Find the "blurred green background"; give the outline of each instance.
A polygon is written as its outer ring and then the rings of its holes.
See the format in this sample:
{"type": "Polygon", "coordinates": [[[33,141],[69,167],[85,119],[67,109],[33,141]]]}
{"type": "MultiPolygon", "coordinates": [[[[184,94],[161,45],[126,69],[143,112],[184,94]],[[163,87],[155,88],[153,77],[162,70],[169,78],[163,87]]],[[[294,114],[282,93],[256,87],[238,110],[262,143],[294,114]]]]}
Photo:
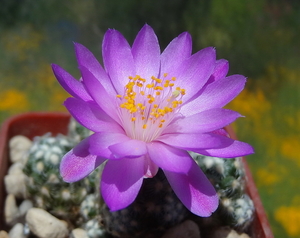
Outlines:
{"type": "Polygon", "coordinates": [[[247,157],[275,236],[280,237],[300,237],[300,188],[299,184],[300,164],[300,6],[300,0],[159,0],[114,0],[74,0],[70,1],[50,0],[45,1],[25,0],[1,0],[0,15],[0,122],[14,114],[30,111],[64,111],[62,104],[67,95],[55,80],[50,67],[50,63],[57,63],[77,77],[79,77],[72,41],[79,42],[90,48],[101,61],[101,43],[104,32],[109,28],[115,28],[122,32],[131,43],[141,27],[146,23],[153,27],[159,38],[162,49],[176,36],[183,31],[189,31],[193,38],[193,46],[195,51],[207,46],[216,46],[218,57],[228,59],[230,63],[230,74],[243,74],[249,78],[246,88],[228,107],[242,113],[246,117],[237,121],[234,126],[239,138],[252,144],[255,148],[257,154],[247,157]]]}

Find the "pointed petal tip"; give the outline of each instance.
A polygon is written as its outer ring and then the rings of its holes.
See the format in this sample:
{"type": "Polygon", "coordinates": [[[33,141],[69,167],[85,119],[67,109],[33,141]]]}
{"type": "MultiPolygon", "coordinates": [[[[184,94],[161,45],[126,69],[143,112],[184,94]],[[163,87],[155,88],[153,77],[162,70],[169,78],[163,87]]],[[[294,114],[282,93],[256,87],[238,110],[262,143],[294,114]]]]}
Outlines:
{"type": "Polygon", "coordinates": [[[200,208],[202,209],[199,209],[191,211],[193,213],[199,216],[204,217],[208,217],[212,215],[217,209],[219,205],[219,198],[217,194],[211,198],[209,202],[205,204],[206,205],[200,208]]]}

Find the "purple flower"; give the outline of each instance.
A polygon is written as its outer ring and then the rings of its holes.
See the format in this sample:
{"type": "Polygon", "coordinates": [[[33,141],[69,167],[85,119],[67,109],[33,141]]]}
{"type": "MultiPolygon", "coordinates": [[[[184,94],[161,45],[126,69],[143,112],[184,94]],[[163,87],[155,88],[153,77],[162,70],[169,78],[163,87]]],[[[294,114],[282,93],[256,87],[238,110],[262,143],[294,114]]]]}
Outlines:
{"type": "Polygon", "coordinates": [[[140,30],[131,48],[123,36],[117,30],[108,30],[104,37],[102,48],[104,69],[91,52],[82,45],[75,43],[76,55],[82,78],[78,81],[58,65],[52,65],[54,73],[60,83],[73,97],[67,99],[64,104],[75,119],[84,126],[95,133],[85,139],[63,157],[60,168],[61,174],[65,181],[72,182],[82,179],[102,163],[106,162],[101,179],[101,193],[108,207],[113,211],[125,208],[135,200],[144,179],[153,177],[157,172],[161,168],[177,196],[190,211],[200,216],[209,216],[218,207],[218,197],[212,185],[187,151],[191,151],[205,155],[231,158],[253,153],[252,147],[245,143],[230,139],[222,128],[241,116],[239,113],[222,108],[242,91],[246,80],[244,76],[236,75],[226,77],[229,68],[227,60],[216,60],[215,48],[209,47],[191,55],[192,43],[191,36],[185,32],[181,34],[170,43],[161,54],[156,35],[150,26],[146,25],[140,30]]]}

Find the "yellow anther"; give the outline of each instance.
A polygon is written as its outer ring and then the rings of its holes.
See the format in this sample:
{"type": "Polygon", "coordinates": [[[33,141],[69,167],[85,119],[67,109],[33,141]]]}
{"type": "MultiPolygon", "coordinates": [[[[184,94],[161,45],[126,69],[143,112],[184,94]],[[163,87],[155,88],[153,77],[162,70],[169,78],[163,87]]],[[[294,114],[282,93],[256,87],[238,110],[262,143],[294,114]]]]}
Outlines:
{"type": "Polygon", "coordinates": [[[153,83],[151,84],[147,84],[146,87],[149,88],[153,88],[154,84],[153,83]]]}
{"type": "Polygon", "coordinates": [[[137,80],[141,78],[139,77],[141,76],[137,75],[133,78],[133,80],[137,80]]]}
{"type": "Polygon", "coordinates": [[[130,110],[130,113],[135,113],[137,110],[137,108],[133,107],[135,108],[131,108],[130,110]]]}
{"type": "Polygon", "coordinates": [[[159,83],[163,82],[162,81],[161,79],[156,78],[156,82],[159,83]]]}
{"type": "Polygon", "coordinates": [[[166,114],[170,113],[182,103],[182,101],[175,100],[178,96],[182,96],[179,99],[185,94],[185,90],[179,87],[174,90],[175,86],[174,82],[177,79],[174,77],[167,79],[168,75],[169,74],[165,73],[161,75],[162,79],[152,76],[150,82],[143,78],[139,75],[133,76],[128,76],[129,80],[125,87],[125,91],[124,95],[119,94],[115,96],[123,102],[119,104],[121,109],[122,108],[126,109],[127,113],[131,114],[129,119],[133,123],[137,121],[143,121],[142,126],[143,129],[146,129],[148,122],[151,122],[151,125],[156,125],[156,127],[162,128],[166,120],[165,118],[166,114]],[[168,89],[166,91],[162,93],[164,89],[168,89]],[[164,105],[161,109],[159,105],[164,105]]]}
{"type": "Polygon", "coordinates": [[[153,90],[163,90],[163,87],[159,86],[157,86],[153,88],[155,89],[153,90]]]}

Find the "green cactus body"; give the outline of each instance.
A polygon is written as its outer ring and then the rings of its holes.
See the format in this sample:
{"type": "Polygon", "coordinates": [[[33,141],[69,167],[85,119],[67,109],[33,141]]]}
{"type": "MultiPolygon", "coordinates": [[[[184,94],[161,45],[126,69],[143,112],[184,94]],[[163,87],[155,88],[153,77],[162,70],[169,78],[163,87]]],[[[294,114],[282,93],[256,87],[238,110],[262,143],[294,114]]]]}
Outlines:
{"type": "Polygon", "coordinates": [[[218,193],[220,199],[220,203],[219,207],[213,216],[213,219],[217,220],[219,224],[230,226],[240,230],[245,230],[253,219],[254,213],[254,208],[253,203],[249,196],[245,192],[244,172],[241,163],[240,158],[225,159],[221,158],[205,156],[191,152],[190,154],[195,160],[210,180],[218,193]]]}
{"type": "Polygon", "coordinates": [[[28,156],[27,162],[23,170],[28,177],[27,189],[29,198],[30,196],[36,206],[44,209],[59,217],[66,219],[78,219],[79,208],[80,204],[87,195],[87,194],[95,191],[95,179],[97,172],[92,173],[91,175],[82,180],[75,183],[67,183],[63,181],[59,173],[59,165],[62,157],[74,146],[74,142],[67,137],[60,135],[53,137],[49,134],[43,135],[45,136],[35,138],[33,144],[28,153],[27,158],[28,156]]]}
{"type": "MultiPolygon", "coordinates": [[[[177,197],[168,182],[162,170],[158,171],[157,175],[150,179],[144,179],[141,189],[135,201],[129,206],[119,211],[111,212],[102,200],[99,192],[100,168],[84,179],[74,183],[65,183],[59,173],[59,165],[62,157],[79,142],[92,133],[71,119],[68,136],[59,135],[53,138],[50,133],[40,137],[36,137],[32,146],[28,152],[24,173],[28,176],[27,190],[35,205],[48,211],[60,218],[67,220],[75,226],[79,226],[86,230],[89,238],[107,238],[111,237],[134,238],[146,238],[159,237],[168,229],[180,223],[188,218],[193,220],[193,216],[177,197]]],[[[254,212],[253,202],[245,192],[244,183],[244,173],[239,158],[225,159],[205,156],[190,152],[191,155],[209,179],[215,188],[220,198],[220,205],[216,212],[209,218],[201,218],[200,226],[204,231],[213,224],[228,225],[237,229],[246,229],[252,220],[254,212]]]]}

